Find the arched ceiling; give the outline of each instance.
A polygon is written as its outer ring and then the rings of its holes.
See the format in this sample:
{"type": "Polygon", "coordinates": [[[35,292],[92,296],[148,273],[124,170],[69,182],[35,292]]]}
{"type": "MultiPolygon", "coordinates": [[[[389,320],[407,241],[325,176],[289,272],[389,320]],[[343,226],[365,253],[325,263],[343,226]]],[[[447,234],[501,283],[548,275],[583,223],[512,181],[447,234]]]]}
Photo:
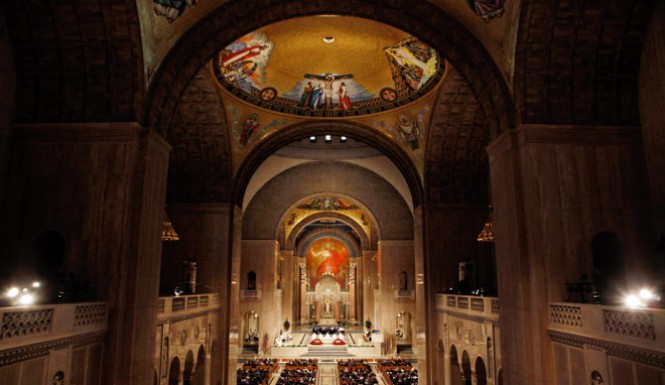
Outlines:
{"type": "Polygon", "coordinates": [[[416,36],[446,56],[463,81],[452,81],[440,90],[438,100],[432,108],[431,141],[422,155],[429,198],[434,202],[475,201],[483,190],[469,187],[482,184],[483,151],[478,149],[485,139],[477,126],[485,126],[490,138],[515,127],[515,104],[522,123],[598,124],[638,124],[637,78],[642,42],[655,0],[610,0],[602,2],[506,1],[504,14],[485,23],[464,1],[380,2],[365,0],[343,0],[336,2],[263,0],[261,13],[249,8],[243,0],[200,1],[195,8],[185,6],[171,22],[154,11],[154,2],[122,0],[112,2],[63,0],[58,2],[6,0],[0,4],[10,34],[17,79],[13,122],[73,122],[138,121],[161,132],[175,148],[171,164],[168,199],[182,201],[229,201],[236,171],[244,187],[248,179],[241,169],[234,169],[230,132],[222,118],[228,114],[214,90],[214,80],[201,72],[218,51],[243,35],[281,20],[320,14],[336,14],[377,20],[416,36]],[[514,58],[514,101],[510,92],[514,58]]]}
{"type": "Polygon", "coordinates": [[[639,125],[638,97],[637,93],[640,56],[650,16],[656,0],[575,1],[546,1],[524,0],[517,43],[515,77],[515,92],[521,120],[526,123],[626,124],[639,125]]]}
{"type": "Polygon", "coordinates": [[[74,0],[51,1],[35,1],[7,0],[0,3],[5,14],[13,43],[17,78],[17,89],[15,121],[26,122],[137,121],[139,107],[144,103],[146,84],[143,72],[143,60],[138,10],[136,0],[120,0],[114,1],[94,0],[82,2],[74,0]]]}
{"type": "Polygon", "coordinates": [[[234,95],[262,109],[300,116],[323,118],[346,116],[352,117],[385,111],[410,103],[433,89],[443,76],[445,65],[438,52],[419,39],[385,24],[366,19],[346,16],[319,15],[290,19],[265,26],[239,38],[219,51],[212,61],[212,67],[220,86],[227,89],[234,95]]]}
{"type": "Polygon", "coordinates": [[[273,178],[262,187],[244,210],[243,221],[243,239],[277,239],[280,222],[295,203],[310,197],[323,195],[332,196],[348,196],[363,206],[375,219],[382,239],[400,240],[413,238],[413,217],[407,205],[397,191],[382,178],[366,169],[347,163],[332,161],[321,161],[303,164],[286,170],[273,178]]]}

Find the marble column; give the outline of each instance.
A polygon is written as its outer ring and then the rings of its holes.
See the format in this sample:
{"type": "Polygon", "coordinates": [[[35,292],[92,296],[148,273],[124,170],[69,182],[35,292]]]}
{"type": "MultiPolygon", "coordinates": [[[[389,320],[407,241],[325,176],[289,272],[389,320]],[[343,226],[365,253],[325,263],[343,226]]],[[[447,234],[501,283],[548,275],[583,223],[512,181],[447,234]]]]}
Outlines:
{"type": "Polygon", "coordinates": [[[356,316],[356,275],[357,263],[350,263],[349,268],[349,277],[348,281],[349,285],[349,310],[347,316],[348,320],[352,323],[354,323],[357,321],[356,316]]]}
{"type": "Polygon", "coordinates": [[[310,316],[309,306],[306,301],[307,297],[307,286],[306,263],[298,263],[299,271],[299,282],[300,288],[299,292],[300,298],[300,320],[301,324],[306,324],[309,322],[310,316]]]}
{"type": "Polygon", "coordinates": [[[645,164],[639,128],[629,127],[522,125],[518,130],[505,132],[488,146],[494,214],[500,307],[502,363],[505,383],[513,385],[534,384],[553,385],[555,377],[551,344],[548,334],[548,302],[565,300],[566,282],[577,282],[584,273],[591,273],[593,269],[592,240],[597,233],[609,231],[617,235],[624,251],[627,276],[637,276],[644,267],[644,235],[649,233],[647,224],[649,202],[645,164]]]}

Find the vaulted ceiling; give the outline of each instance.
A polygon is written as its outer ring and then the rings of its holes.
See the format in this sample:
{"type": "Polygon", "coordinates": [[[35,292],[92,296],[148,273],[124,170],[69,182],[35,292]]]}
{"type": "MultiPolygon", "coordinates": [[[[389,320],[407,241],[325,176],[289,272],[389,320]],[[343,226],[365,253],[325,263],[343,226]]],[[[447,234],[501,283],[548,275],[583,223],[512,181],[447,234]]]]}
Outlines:
{"type": "MultiPolygon", "coordinates": [[[[64,0],[59,2],[6,0],[0,7],[8,31],[17,79],[13,122],[80,122],[137,121],[158,131],[173,145],[169,178],[169,201],[243,201],[234,189],[248,184],[248,170],[255,170],[267,155],[247,153],[247,160],[234,171],[226,110],[207,65],[221,49],[243,35],[280,20],[319,14],[336,14],[376,20],[418,37],[442,54],[454,68],[440,86],[432,108],[421,175],[406,176],[409,181],[425,180],[425,187],[418,202],[461,203],[486,201],[487,181],[485,146],[496,136],[523,123],[594,124],[639,124],[637,85],[640,54],[654,0],[583,2],[506,0],[505,13],[486,22],[477,16],[462,1],[442,0],[430,2],[380,2],[356,0],[325,2],[263,0],[250,7],[243,1],[201,1],[172,21],[156,14],[150,1],[119,0],[113,2],[64,0]]],[[[409,153],[402,148],[380,147],[408,175],[409,153]]],[[[299,130],[273,142],[276,147],[301,138],[306,129],[299,130]]],[[[337,129],[340,134],[353,133],[351,129],[337,129]]],[[[264,145],[259,151],[278,149],[264,145]]]]}

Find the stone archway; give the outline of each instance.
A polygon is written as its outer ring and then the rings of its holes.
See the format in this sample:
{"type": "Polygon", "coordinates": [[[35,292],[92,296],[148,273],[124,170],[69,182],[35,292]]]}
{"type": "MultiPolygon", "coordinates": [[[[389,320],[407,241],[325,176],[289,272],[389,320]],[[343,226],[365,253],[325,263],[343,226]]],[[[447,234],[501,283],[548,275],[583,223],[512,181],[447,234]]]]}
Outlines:
{"type": "Polygon", "coordinates": [[[200,345],[198,350],[196,362],[196,366],[194,371],[192,385],[206,385],[206,356],[205,347],[202,345],[200,345]]]}
{"type": "Polygon", "coordinates": [[[487,375],[486,366],[481,356],[476,359],[475,366],[475,384],[478,385],[486,385],[487,383],[487,375]]]}
{"type": "Polygon", "coordinates": [[[174,357],[174,358],[171,363],[169,370],[168,381],[168,385],[179,385],[180,383],[180,361],[178,357],[174,357]]]}
{"type": "Polygon", "coordinates": [[[461,369],[459,365],[459,360],[457,350],[455,346],[456,345],[452,345],[450,349],[450,355],[449,353],[450,363],[450,385],[466,385],[463,382],[462,373],[461,369]]]}

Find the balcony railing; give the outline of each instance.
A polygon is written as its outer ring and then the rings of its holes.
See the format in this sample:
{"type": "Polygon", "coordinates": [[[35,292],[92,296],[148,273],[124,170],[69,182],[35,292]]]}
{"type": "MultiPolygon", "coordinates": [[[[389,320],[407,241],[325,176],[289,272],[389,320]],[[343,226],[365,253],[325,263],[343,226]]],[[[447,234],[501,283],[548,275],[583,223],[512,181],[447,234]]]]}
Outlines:
{"type": "Polygon", "coordinates": [[[563,333],[626,345],[657,351],[665,351],[665,309],[649,309],[645,308],[633,309],[617,306],[571,303],[549,303],[550,331],[563,333]]]}
{"type": "Polygon", "coordinates": [[[44,342],[83,334],[106,331],[108,311],[106,302],[92,302],[88,303],[56,304],[48,305],[7,307],[0,308],[0,351],[17,347],[35,344],[44,342]]]}
{"type": "Polygon", "coordinates": [[[180,316],[194,313],[203,312],[219,308],[219,294],[197,294],[195,295],[187,295],[163,297],[159,297],[158,308],[158,319],[165,319],[174,316],[180,316]]]}
{"type": "Polygon", "coordinates": [[[476,316],[476,317],[481,316],[489,320],[498,320],[499,314],[499,299],[496,297],[484,297],[444,294],[440,294],[436,296],[436,310],[439,311],[453,312],[476,316]]]}

